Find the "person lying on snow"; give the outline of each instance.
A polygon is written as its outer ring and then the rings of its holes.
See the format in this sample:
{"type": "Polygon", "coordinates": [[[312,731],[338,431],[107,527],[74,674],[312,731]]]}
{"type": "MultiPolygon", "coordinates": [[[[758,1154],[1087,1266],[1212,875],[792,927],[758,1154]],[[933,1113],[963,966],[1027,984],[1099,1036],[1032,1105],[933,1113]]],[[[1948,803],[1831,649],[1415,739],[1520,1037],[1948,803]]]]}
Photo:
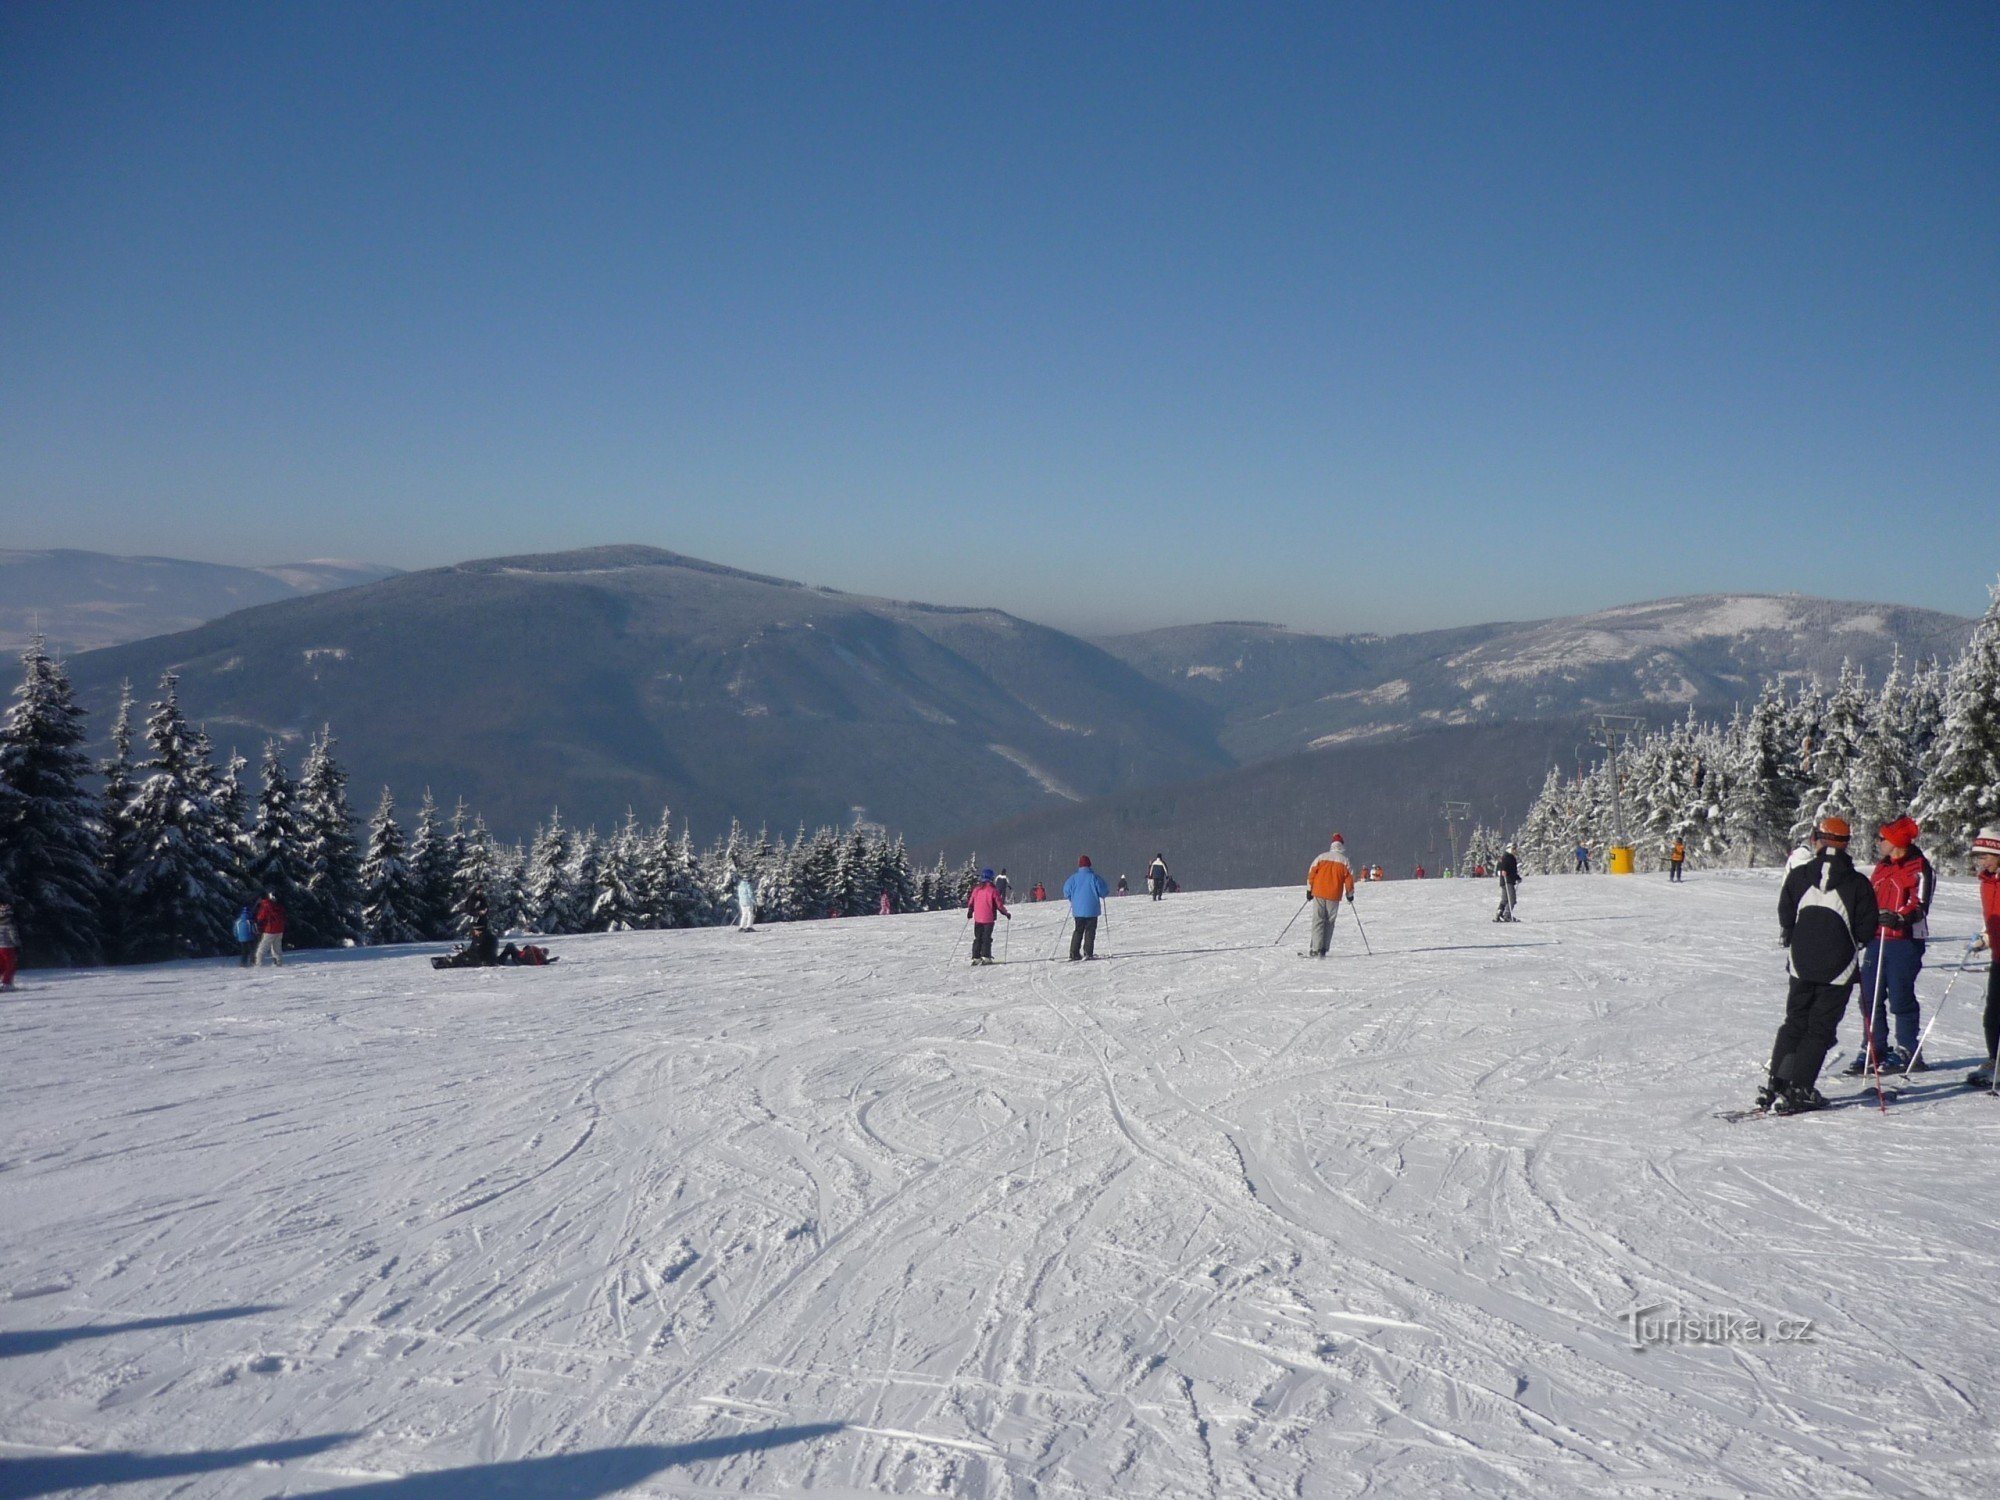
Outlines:
{"type": "Polygon", "coordinates": [[[502,966],[544,966],[557,960],[546,948],[531,944],[517,945],[511,942],[499,949],[494,935],[484,922],[476,922],[469,935],[468,943],[447,956],[439,956],[432,959],[433,967],[439,969],[502,966]]]}

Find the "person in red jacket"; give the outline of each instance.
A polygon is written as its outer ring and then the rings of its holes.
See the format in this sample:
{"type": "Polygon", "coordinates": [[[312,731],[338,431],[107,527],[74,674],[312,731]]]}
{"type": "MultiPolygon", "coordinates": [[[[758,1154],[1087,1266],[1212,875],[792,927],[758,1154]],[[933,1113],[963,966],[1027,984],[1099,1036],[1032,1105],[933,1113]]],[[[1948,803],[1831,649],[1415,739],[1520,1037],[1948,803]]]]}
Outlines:
{"type": "MultiPolygon", "coordinates": [[[[1971,851],[1972,863],[1978,878],[1982,906],[1984,931],[1975,943],[1974,951],[1987,951],[2000,959],[2000,825],[1989,825],[1982,828],[1973,841],[1971,851]]],[[[1987,1061],[1985,1066],[1967,1077],[1967,1085],[1989,1089],[1993,1086],[1994,1062],[2000,1055],[2000,960],[1989,965],[1984,1021],[1987,1061]]]]}
{"type": "Polygon", "coordinates": [[[282,967],[284,946],[283,937],[286,930],[286,911],[273,893],[267,891],[253,913],[253,921],[260,935],[256,953],[256,966],[261,967],[267,954],[276,966],[282,967]]]}
{"type": "Polygon", "coordinates": [[[1921,1026],[1916,988],[1929,932],[1927,918],[1935,891],[1935,871],[1916,843],[1922,829],[1907,814],[1879,827],[1878,860],[1871,875],[1880,915],[1877,941],[1864,959],[1856,1000],[1862,1010],[1865,1027],[1872,1022],[1872,1040],[1864,1033],[1862,1049],[1846,1070],[1850,1076],[1866,1072],[1872,1060],[1881,1071],[1925,1071],[1927,1064],[1914,1054],[1921,1026]],[[1895,1046],[1889,1046],[1890,1018],[1895,1022],[1895,1046]]]}

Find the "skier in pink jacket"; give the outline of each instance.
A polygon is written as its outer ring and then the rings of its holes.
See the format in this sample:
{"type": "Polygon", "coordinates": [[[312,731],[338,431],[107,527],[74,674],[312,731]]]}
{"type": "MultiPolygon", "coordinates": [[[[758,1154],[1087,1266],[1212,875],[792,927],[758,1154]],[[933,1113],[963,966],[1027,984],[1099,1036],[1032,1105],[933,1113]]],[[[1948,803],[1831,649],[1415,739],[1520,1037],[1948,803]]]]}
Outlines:
{"type": "Polygon", "coordinates": [[[997,917],[1011,918],[1003,897],[994,882],[994,872],[989,868],[982,871],[968,898],[967,915],[974,924],[971,962],[975,965],[993,964],[992,942],[997,917]]]}

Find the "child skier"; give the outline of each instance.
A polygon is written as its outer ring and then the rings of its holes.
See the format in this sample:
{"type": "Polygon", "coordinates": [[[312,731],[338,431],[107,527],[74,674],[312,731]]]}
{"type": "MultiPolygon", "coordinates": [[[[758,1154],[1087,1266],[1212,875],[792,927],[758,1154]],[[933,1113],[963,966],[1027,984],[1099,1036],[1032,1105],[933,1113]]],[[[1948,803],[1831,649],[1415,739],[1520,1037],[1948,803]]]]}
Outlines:
{"type": "Polygon", "coordinates": [[[233,935],[240,947],[241,967],[252,967],[258,936],[258,931],[251,907],[246,904],[241,908],[233,926],[233,935]]]}
{"type": "Polygon", "coordinates": [[[989,965],[993,963],[992,942],[997,916],[1011,920],[1011,915],[1006,906],[1003,894],[995,882],[994,872],[990,868],[983,870],[968,897],[966,917],[973,922],[972,965],[989,965]]]}
{"type": "Polygon", "coordinates": [[[1863,958],[1857,1001],[1873,1037],[1864,1034],[1862,1049],[1845,1071],[1850,1077],[1866,1072],[1872,1059],[1878,1071],[1926,1071],[1922,1057],[1912,1057],[1919,1034],[1919,1004],[1915,989],[1929,934],[1927,918],[1935,891],[1935,871],[1915,843],[1922,830],[1912,818],[1904,816],[1881,826],[1878,832],[1878,860],[1871,877],[1881,920],[1874,949],[1863,958]],[[1889,1047],[1890,1017],[1895,1023],[1895,1047],[1889,1047]]]}

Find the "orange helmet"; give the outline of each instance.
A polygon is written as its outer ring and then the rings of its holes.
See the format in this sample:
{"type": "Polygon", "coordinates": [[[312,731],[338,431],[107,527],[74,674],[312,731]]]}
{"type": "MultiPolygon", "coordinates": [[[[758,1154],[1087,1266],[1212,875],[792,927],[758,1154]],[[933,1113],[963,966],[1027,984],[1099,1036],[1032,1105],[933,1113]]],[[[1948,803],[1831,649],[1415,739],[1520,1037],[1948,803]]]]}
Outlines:
{"type": "Polygon", "coordinates": [[[1830,816],[1821,820],[1813,832],[1816,839],[1843,844],[1849,841],[1851,834],[1850,826],[1846,820],[1837,816],[1830,816]]]}

